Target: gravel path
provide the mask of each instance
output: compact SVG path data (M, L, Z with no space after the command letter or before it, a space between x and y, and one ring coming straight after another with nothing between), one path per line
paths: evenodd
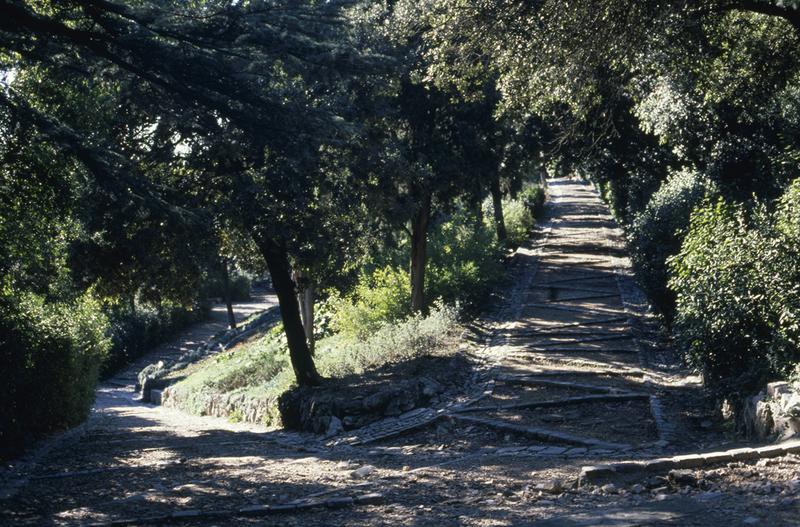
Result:
M439 408L421 409L409 416L380 426L339 442L193 416L134 402L126 386L106 385L99 392L97 410L82 431L49 448L35 464L18 466L15 492L0 502L0 523L19 525L127 522L131 524L232 525L272 522L284 525L544 526L637 525L797 525L800 457L786 456L766 462L725 464L675 481L661 478L578 488L576 484L581 466L731 446L712 419L697 380L681 370L663 342L631 277L621 233L591 186L569 179L552 180L545 226L534 247L519 250L512 290L502 319L494 321L488 345L469 348L485 364L461 400Z

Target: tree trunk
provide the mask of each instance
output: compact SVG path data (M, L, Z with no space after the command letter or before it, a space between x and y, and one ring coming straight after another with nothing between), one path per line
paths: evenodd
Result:
M411 308L412 312L419 312L423 310L425 306L425 272L427 260L427 237L431 208L431 197L428 193L423 199L419 209L412 220L411 239L411 267L410 271L411 285Z
M314 355L314 340L313 329L314 315L313 306L315 295L315 290L312 282L308 280L302 271L295 270L293 276L297 289L297 297L307 343L311 354Z
M479 233L483 227L484 216L483 213L483 203L479 200L474 204L475 224L475 232Z
M272 284L278 298L281 315L289 349L291 362L299 385L303 386L316 385L320 384L321 378L316 370L313 358L306 341L305 331L301 318L295 283L292 278L288 257L285 247L272 240L262 238L257 241L260 250L267 264L271 276Z
M314 329L314 312L315 290L313 283L308 283L303 290L301 308L302 306L302 317L306 338L310 352L313 356L315 350Z
M228 262L227 258L222 258L222 268L223 276L225 301L227 310L229 325L230 329L236 329L237 326L234 312L232 302Z
M502 191L501 193L499 178L493 178L491 185L491 192L493 204L494 218L499 242L505 242L507 239L507 233L504 218L502 200Z

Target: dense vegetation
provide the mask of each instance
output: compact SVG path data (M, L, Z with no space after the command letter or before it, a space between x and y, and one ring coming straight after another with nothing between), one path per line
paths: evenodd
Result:
M764 0L632 0L524 1L436 0L415 1L149 0L7 0L0 3L0 157L0 293L3 330L0 350L14 377L0 430L3 441L75 423L85 413L98 370L115 368L177 326L202 315L202 299L235 282L238 271L268 272L279 301L288 363L298 385L317 385L330 368L315 364L314 341L324 317L342 334L362 339L387 321L425 316L434 300L477 304L490 288L503 248L523 242L540 199L529 184L544 175L579 174L596 182L630 235L633 258L643 286L673 328L687 356L721 398L737 399L771 377L789 375L797 359L797 186L800 153L800 11L796 2ZM52 406L51 388L63 404Z
M316 366L323 376L336 380L381 367L388 367L434 354L444 355L454 351L460 316L474 311L486 301L491 289L503 285L505 273L503 265L504 249L490 220L491 200L483 205L483 222L478 224L471 211L460 208L443 218L431 229L428 297L435 299L426 314L412 312L410 278L407 268L390 263L401 258L404 247L388 248L365 256L353 286L343 291L333 288L326 290L315 308L314 333ZM277 424L279 398L294 382L286 340L279 325L245 343L172 374L179 381L169 387L164 403L192 413L272 424ZM544 200L543 188L531 184L515 199L504 199L505 222L509 240L514 232L518 238L527 239Z

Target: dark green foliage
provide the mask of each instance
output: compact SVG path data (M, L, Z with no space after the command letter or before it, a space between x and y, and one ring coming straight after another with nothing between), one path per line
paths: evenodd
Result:
M517 194L517 199L521 200L528 209L534 218L540 218L542 215L546 198L546 193L544 188L539 185L527 185Z
M800 196L800 179L789 188L775 213L769 213L761 204L751 210L721 201L701 207L693 213L690 230L678 255L670 261L670 286L677 293L676 334L689 361L702 372L707 383L720 397L732 400L737 405L744 396L756 391L766 380L790 374L800 359L800 240L797 235L795 219L789 219L797 209Z
M249 301L251 298L251 280L247 275L241 274L236 274L231 276L229 285L231 297L231 301L236 302ZM201 298L225 299L225 289L224 280L214 275L204 283L200 291Z
M474 218L460 211L446 221L432 229L430 240L429 295L433 299L440 299L449 304L457 302L466 308L474 308L487 298L488 294L503 276L502 256L503 252L502 246L497 239L493 228L484 224L476 226Z
M667 286L668 276L667 259L678 253L687 230L692 210L706 198L715 192L715 186L706 179L692 172L682 171L671 175L653 195L644 210L635 215L627 230L630 254L638 281L655 306L669 321L673 317L675 305L675 295Z
M94 399L94 390L100 365L110 345L105 333L107 322L97 303L88 298L82 298L71 304L47 304L40 298L30 294L13 295L6 290L0 296L0 360L3 370L3 388L0 392L0 457L12 456L44 434L75 425L85 418Z

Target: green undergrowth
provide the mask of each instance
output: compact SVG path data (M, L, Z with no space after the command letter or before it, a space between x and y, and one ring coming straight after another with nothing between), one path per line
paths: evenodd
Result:
M277 401L280 395L294 386L294 377L280 325L277 325L227 351L217 354L176 373L173 379L178 382L169 387L164 403L193 414L226 417L232 421L254 421L269 425L278 424ZM438 304L432 308L427 316L412 316L393 322L384 322L368 335L337 333L321 339L316 346L315 360L319 371L324 377L336 379L352 374L363 374L381 366L446 351L457 330L458 312L456 308Z

